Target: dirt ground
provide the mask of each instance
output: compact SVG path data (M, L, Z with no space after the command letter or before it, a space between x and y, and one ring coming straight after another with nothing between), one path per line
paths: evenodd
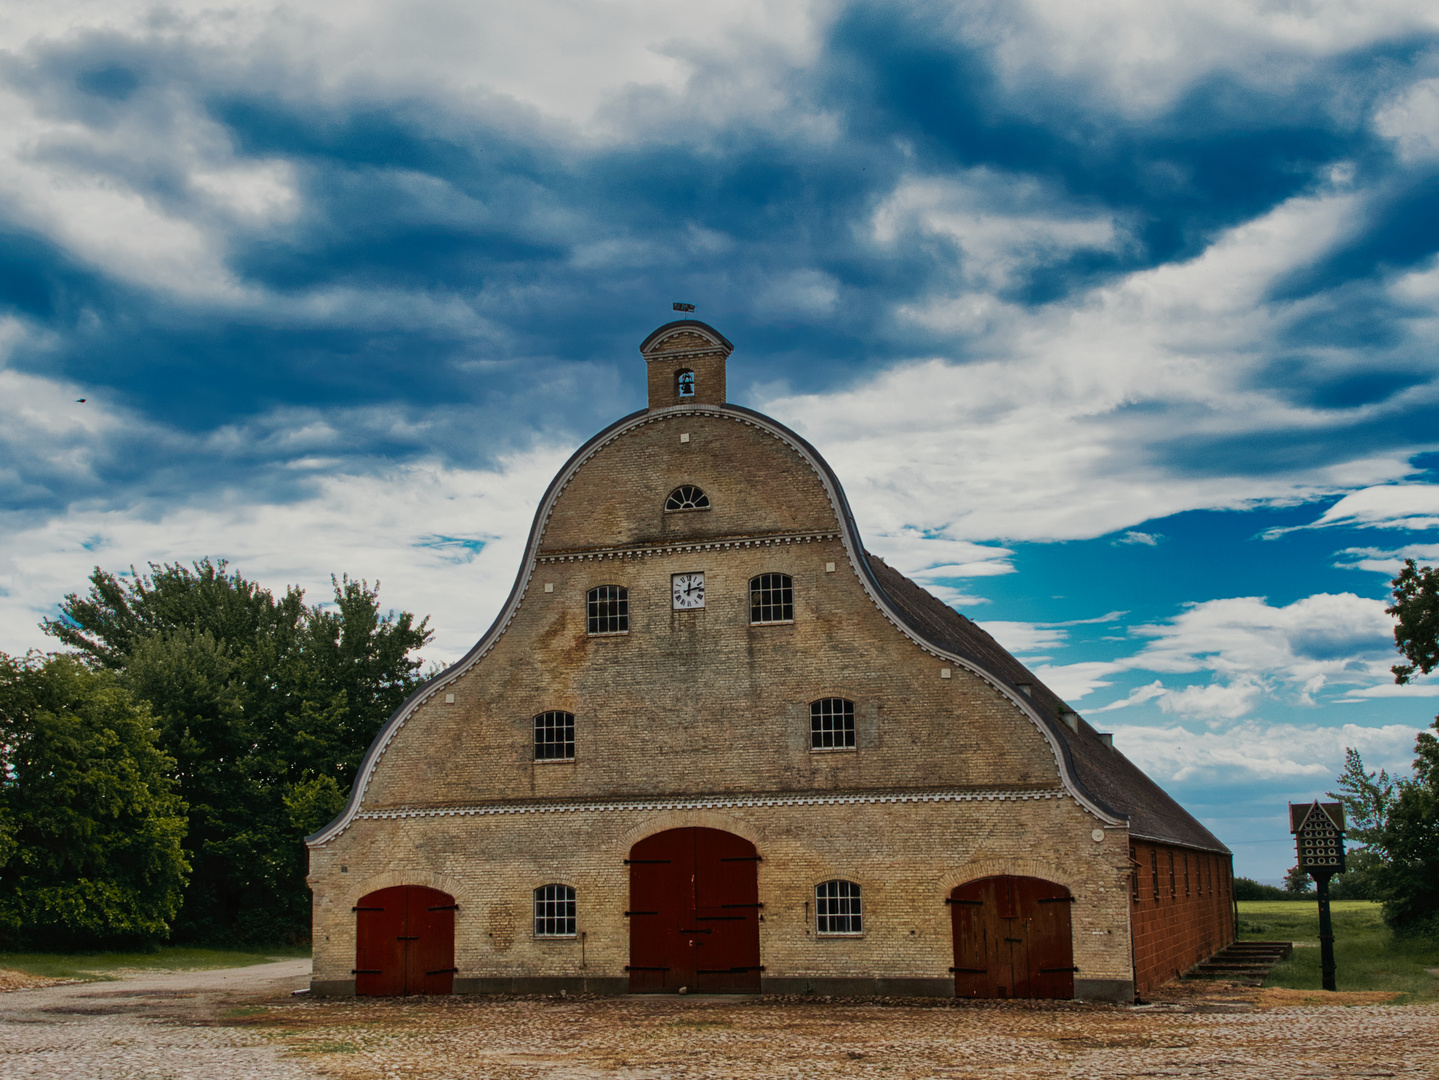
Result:
M515 1080L613 1077L639 1080L821 1077L930 1078L1024 1078L1217 1077L1225 1080L1370 1077L1439 1078L1439 1008L1387 1005L1388 994L1328 994L1186 984L1171 988L1146 1007L1124 1007L1053 1003L980 1003L691 997L344 1000L285 1002L231 1021L265 1033L340 1080Z
M312 1080L320 1073L268 1036L218 1023L235 1002L257 999L272 1003L288 1000L290 990L308 985L310 963L306 959L234 969L169 973L132 973L115 981L81 982L46 979L0 971L0 1078L8 1080Z
M1439 1080L1439 1007L1390 1005L1390 995L1258 990L1211 984L1174 984L1143 1007L1050 1004L701 997L313 999L288 993L305 982L305 961L234 970L140 977L109 983L49 985L0 993L0 1077L211 1080L575 1080L608 1076L628 1080L867 1077L884 1079L1210 1077L1238 1080L1395 1077Z

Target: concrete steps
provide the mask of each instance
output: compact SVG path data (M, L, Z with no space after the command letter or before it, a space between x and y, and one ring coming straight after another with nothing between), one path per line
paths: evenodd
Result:
M1293 945L1289 942L1268 942L1247 941L1234 943L1185 973L1183 978L1225 980L1245 985L1260 986L1274 966L1292 955Z

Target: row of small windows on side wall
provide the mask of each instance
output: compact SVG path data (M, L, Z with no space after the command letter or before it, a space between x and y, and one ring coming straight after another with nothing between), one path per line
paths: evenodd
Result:
M810 703L810 722L811 750L852 749L856 747L854 702L841 698L822 698ZM567 761L575 758L575 715L565 711L549 710L533 716L534 761Z
M861 887L858 883L844 880L830 880L815 887L815 926L817 934L828 936L856 936L863 934L863 921ZM575 887L555 883L541 886L533 891L534 935L538 938L571 938L577 935L577 904Z
M749 584L750 624L755 625L794 622L794 594L792 577L786 574L768 573L752 578ZM589 590L586 595L587 634L593 636L629 633L630 610L627 587L615 585L601 585Z
M1167 895L1172 901L1180 897L1181 866L1182 874L1183 897L1216 896L1216 876L1218 881L1218 894L1223 895L1230 885L1224 862L1216 857L1194 854L1193 859L1193 878L1191 878L1191 855L1183 852L1177 864L1174 852L1168 851L1167 855ZM1153 902L1159 903L1163 894L1160 852L1151 847L1149 854L1148 877ZM1135 845L1130 846L1131 891L1132 901L1137 904L1141 901L1141 878L1143 870Z

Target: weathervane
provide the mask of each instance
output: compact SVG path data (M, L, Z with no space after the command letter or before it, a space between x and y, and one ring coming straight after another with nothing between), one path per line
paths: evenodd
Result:
M681 312L692 313L696 310L696 306L692 303L674 302L672 305L672 309L677 312Z
M1344 833L1345 829L1344 807L1341 803L1321 803L1316 800L1313 804L1289 804L1291 832L1295 835L1299 869L1313 877L1316 883L1319 912L1322 980L1323 989L1331 991L1336 990L1332 926L1330 916L1329 882L1331 877L1345 871Z

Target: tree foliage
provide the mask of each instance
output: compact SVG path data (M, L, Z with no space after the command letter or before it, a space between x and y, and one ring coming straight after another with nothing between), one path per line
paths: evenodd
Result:
M1357 750L1348 749L1339 792L1330 794L1345 804L1350 835L1364 844L1363 884L1375 898L1383 898L1385 919L1397 932L1439 934L1439 738L1425 730L1416 739L1413 776L1392 778L1367 771ZM1396 683L1408 683L1416 671L1428 675L1439 663L1439 571L1407 559L1399 575L1392 581L1394 604L1385 610L1396 618L1395 642L1409 663L1393 666ZM1439 732L1438 717L1430 727Z
M1235 877L1233 883L1233 895L1235 900L1242 901L1269 900L1293 900L1293 894L1278 887L1261 883L1253 879L1245 877Z
M0 653L0 940L13 948L57 948L138 944L166 937L179 908L188 867L182 849L186 809L175 790L174 760L160 748L151 713L110 672L92 670L72 656L13 658Z
M1439 572L1430 567L1419 568L1413 559L1406 559L1400 574L1392 582L1394 604L1385 612L1396 617L1395 638L1397 648L1411 662L1392 667L1396 682L1407 683L1417 669L1427 675L1439 664Z
M1303 896L1311 894L1313 890L1313 883L1307 871L1296 865L1286 872L1284 883L1284 891L1291 896Z
M1382 846L1387 859L1382 880L1385 902L1385 919L1398 931L1439 933L1439 739L1429 732L1422 732L1417 737L1413 779L1400 780L1382 835ZM1439 732L1439 717L1431 727Z
M1339 792L1327 792L1327 797L1340 801L1345 809L1346 838L1383 854L1384 832L1395 796L1395 783L1384 770L1374 773L1366 770L1360 753L1352 748L1346 748L1346 765L1339 778Z
M132 572L125 581L97 567L86 596L69 595L45 630L108 669L155 710L162 746L174 757L180 790L190 808L186 848L194 872L176 928L176 937L218 944L304 940L310 923L303 836L324 824L340 810L369 741L417 684L420 661L411 654L430 638L426 623L407 613L380 614L377 584L333 578L333 603L310 606L296 587L279 597L208 558L192 565L151 566L147 576Z

